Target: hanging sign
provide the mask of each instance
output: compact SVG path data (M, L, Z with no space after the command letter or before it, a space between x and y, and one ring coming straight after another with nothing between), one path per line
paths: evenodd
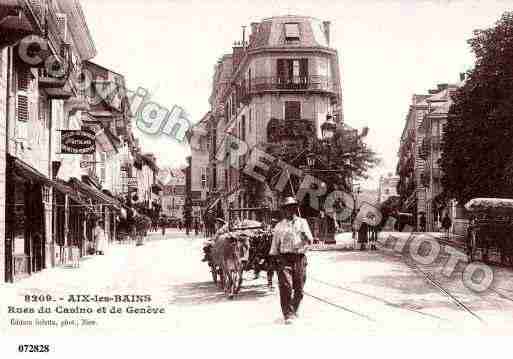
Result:
M83 129L81 130L61 130L61 154L91 154L95 153L96 149L95 134L92 130Z
M137 188L138 186L138 184L137 177L127 177L127 184L129 188Z

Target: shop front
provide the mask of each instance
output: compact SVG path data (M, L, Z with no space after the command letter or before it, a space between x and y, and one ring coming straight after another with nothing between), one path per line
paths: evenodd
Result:
M51 205L50 193L52 183L48 178L29 165L18 159L8 155L7 159L6 208L6 252L5 256L6 266L6 281L11 282L27 277L48 267L52 264L47 262L47 258L51 258L50 252L49 227L46 222L51 216Z

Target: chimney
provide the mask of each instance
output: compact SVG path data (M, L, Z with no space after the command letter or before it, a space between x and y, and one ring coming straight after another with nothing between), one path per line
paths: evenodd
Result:
M327 45L330 46L330 21L323 21L323 25L324 31L326 37Z
M244 46L241 42L237 41L236 41L233 46L233 54L232 58L233 64L233 71L236 71L245 54L244 47Z

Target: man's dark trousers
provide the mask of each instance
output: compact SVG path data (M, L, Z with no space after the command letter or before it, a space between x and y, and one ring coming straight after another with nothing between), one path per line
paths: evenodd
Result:
M296 254L288 253L279 255L278 274L280 297L280 301L283 314L286 319L296 314L303 296L303 289L306 279L306 269L307 263L305 254Z

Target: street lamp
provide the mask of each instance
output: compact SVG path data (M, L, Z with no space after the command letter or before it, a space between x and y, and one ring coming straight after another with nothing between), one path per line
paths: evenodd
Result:
M332 117L329 113L326 117L326 121L321 125L321 130L322 138L325 139L329 139L333 138L334 135L337 128L337 126Z

